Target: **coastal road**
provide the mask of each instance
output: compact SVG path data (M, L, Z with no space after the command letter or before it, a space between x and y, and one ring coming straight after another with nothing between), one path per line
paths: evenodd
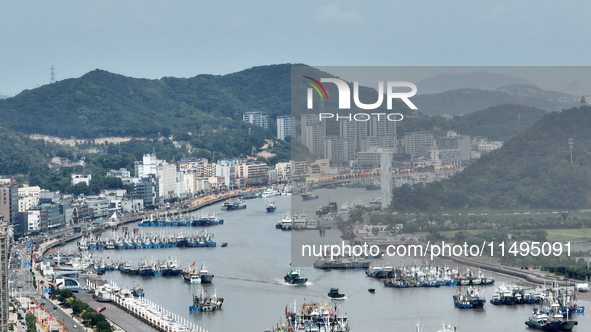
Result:
M31 255L26 254L32 252L32 248L23 243L12 248L12 254L9 273L9 286L12 296L32 297L42 304L42 307L48 310L53 319L59 320L60 322L65 321L65 325L69 331L85 331L79 325L69 314L64 311L56 304L47 299L41 298L47 294L42 294L36 287L33 281L33 274L31 271ZM50 327L57 327L62 325L56 322L52 322Z

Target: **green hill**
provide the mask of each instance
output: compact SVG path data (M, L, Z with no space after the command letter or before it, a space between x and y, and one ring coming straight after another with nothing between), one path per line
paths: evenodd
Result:
M394 190L392 206L397 210L416 210L437 212L446 209L465 209L486 207L496 209L535 208L575 209L591 207L591 130L591 107L580 107L544 115L534 126L506 141L502 148L486 155L452 178L423 187L413 189L405 187ZM570 164L569 138L574 138L573 161Z
M474 136L486 136L490 140L505 140L527 129L546 114L546 111L533 107L511 104L505 104L491 107L481 111L474 112L465 116L456 116L449 120L451 130L464 134Z
M433 94L421 94L413 97L413 101L420 111L429 115L448 115L466 114L503 104L516 104L534 107L548 111L555 111L580 105L581 98L558 92L541 90L541 89L533 86L521 85L515 85L491 90L485 90L470 88L456 89Z
M156 80L130 78L96 69L79 78L60 81L31 90L27 90L12 98L0 100L0 116L2 123L10 125L13 129L28 134L36 133L61 137L92 138L111 136L127 136L140 137L188 133L198 133L203 126L231 128L241 127L242 113L248 111L260 111L267 115L290 114L290 64L258 67L223 76L199 75L189 79L167 77Z

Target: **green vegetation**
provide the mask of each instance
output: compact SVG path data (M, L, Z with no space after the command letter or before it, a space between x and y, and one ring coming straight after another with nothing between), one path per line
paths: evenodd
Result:
M463 116L456 116L450 120L450 125L451 129L459 133L472 136L484 136L491 140L499 140L504 141L524 131L545 115L546 111L536 108L527 106L511 104L507 104L492 107Z
M36 332L36 318L33 314L29 313L27 313L25 319L27 328L27 332Z
M545 91L533 86L525 85L513 85L507 87L491 90L476 89L468 88L451 90L433 94L422 94L412 97L413 102L421 112L431 115L437 115L450 114L448 115L468 114L488 108L503 104L516 104L528 106L548 111L555 111L579 105L580 96L576 97L562 93L550 91Z
M59 301L62 306L72 309L74 315L81 317L85 326L92 327L95 332L112 332L113 330L111 326L103 315L99 313L87 304L74 296L72 291L68 289L64 289L60 290L56 289L52 289L51 297Z
M486 155L468 167L461 173L449 179L414 189L403 187L395 190L392 206L397 211L424 211L435 212L447 209L471 209L485 207L496 209L506 209L545 208L574 210L590 206L588 196L591 192L591 152L587 148L591 143L591 133L588 129L591 124L591 107L581 107L547 114L528 130L506 141L502 148ZM568 144L569 138L574 138L573 161L571 164Z
M96 69L77 79L68 79L23 92L12 98L0 100L0 116L3 122L16 130L27 134L36 133L61 137L92 138L112 136L151 137L173 135L177 136L191 134L197 137L217 132L216 138L232 135L234 130L246 130L249 126L242 123L242 112L260 111L274 119L276 115L290 113L290 64L281 65L256 67L224 76L200 75L186 79L167 77L158 80L136 79Z

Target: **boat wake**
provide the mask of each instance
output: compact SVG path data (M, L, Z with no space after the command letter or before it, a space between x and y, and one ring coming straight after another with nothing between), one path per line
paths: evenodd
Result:
M338 301L345 300L349 297L346 296L342 297L343 298L332 298L328 296L326 297L329 299Z
M291 284L282 279L274 279L274 281L276 284L288 286L295 286L293 287L302 286L308 286L315 285L311 282L307 281L306 283L302 284Z

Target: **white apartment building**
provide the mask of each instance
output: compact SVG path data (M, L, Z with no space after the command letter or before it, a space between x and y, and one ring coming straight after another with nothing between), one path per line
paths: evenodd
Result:
M502 141L491 141L489 142L480 142L478 145L478 147L479 151L484 152L489 152L493 150L500 149L498 148L502 147L503 143Z
M72 185L76 185L83 182L88 186L92 178L91 174L73 174L71 175L72 179Z
M19 197L18 202L18 209L19 213L23 213L30 209L32 206L36 206L39 205L39 197L38 195L36 196L29 196Z
M18 196L21 197L33 196L38 197L41 190L39 186L31 186L25 185L21 188L18 188Z
M163 198L169 198L179 194L179 184L177 180L177 172L176 165L170 164L163 160L158 160L156 171L157 176L159 179L159 196Z

